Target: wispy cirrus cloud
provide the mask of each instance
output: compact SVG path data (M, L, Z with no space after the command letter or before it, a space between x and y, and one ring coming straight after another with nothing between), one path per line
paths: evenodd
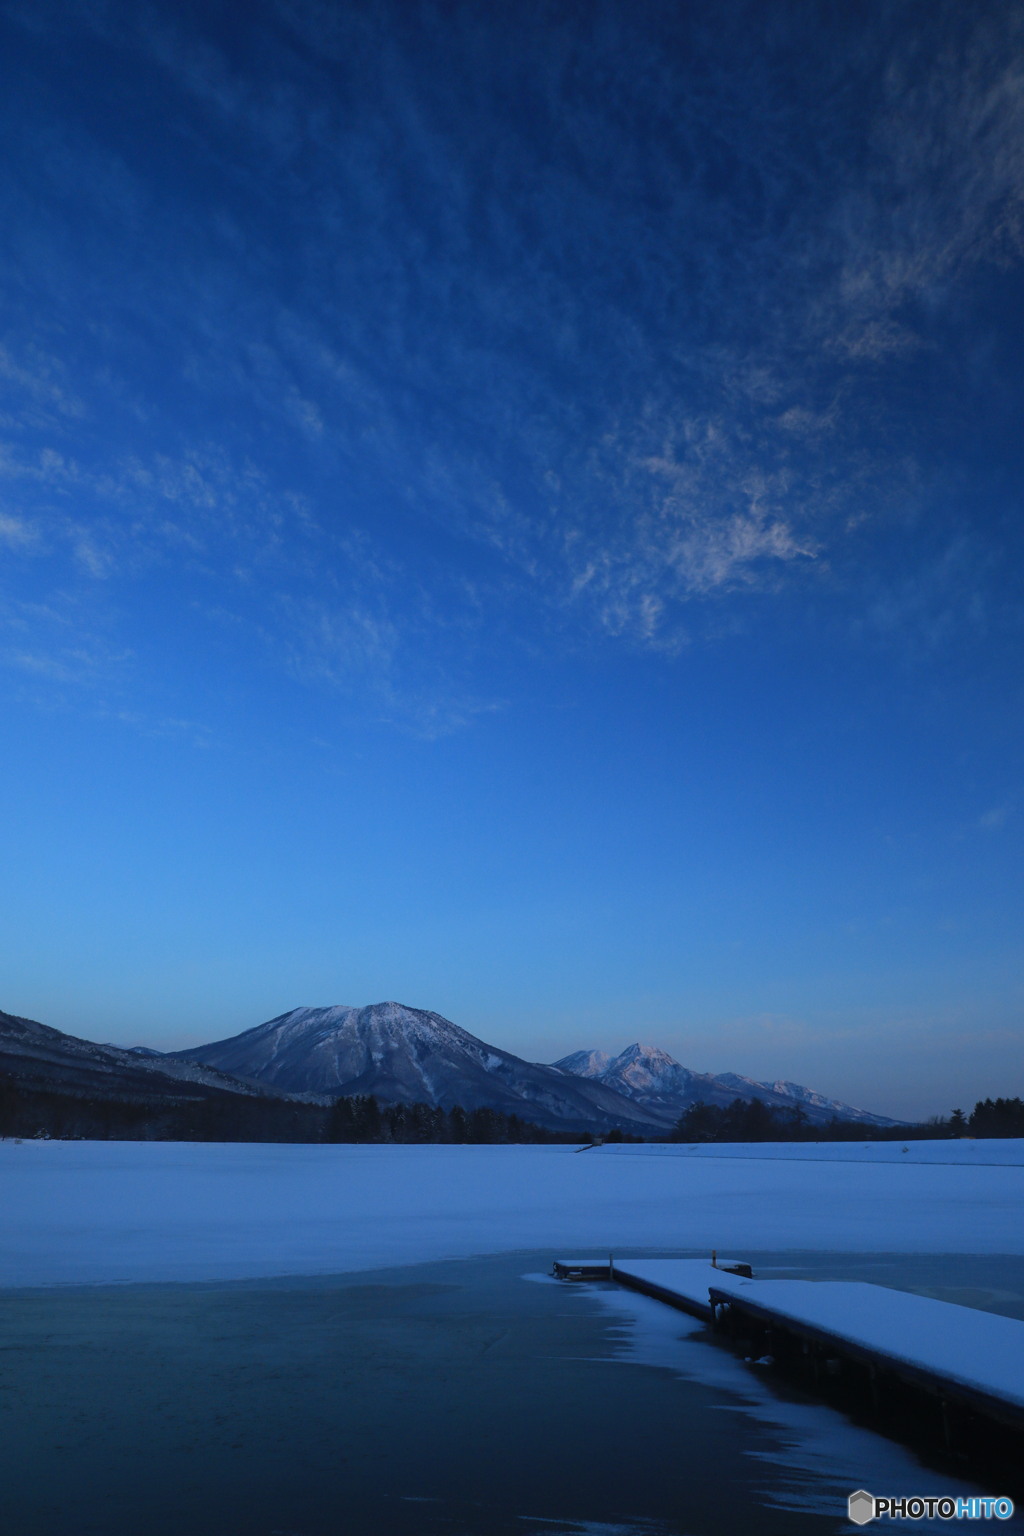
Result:
M25 519L0 512L0 543L16 549L28 547L34 543L36 536L36 531Z
M115 116L39 129L38 106L25 119L46 174L17 192L20 263L8 272L24 321L0 358L11 527L34 530L22 553L64 550L90 580L165 566L220 582L224 611L256 603L280 664L313 685L375 677L379 701L457 693L446 635L518 610L512 624L612 635L642 647L677 649L707 606L838 578L851 542L919 502L937 429L913 404L915 390L934 399L940 433L953 418L935 385L938 349L979 272L1019 263L1024 166L1024 30L1017 14L936 4L922 29L889 12L808 23L802 5L782 5L756 23L741 4L700 25L655 4L635 16L612 3L597 5L586 30L550 4L521 8L510 48L507 20L469 7L333 6L286 0L257 7L243 52L168 6L80 5L64 12L92 48L136 60L137 84L173 135L174 163L126 138ZM877 622L918 623L911 595L870 589ZM46 5L10 15L42 37ZM26 319L31 303L55 317L47 333ZM435 647L434 683L412 661ZM73 261L69 233L88 230Z

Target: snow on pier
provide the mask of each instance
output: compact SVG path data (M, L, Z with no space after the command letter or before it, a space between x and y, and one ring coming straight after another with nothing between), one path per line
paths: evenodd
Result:
M713 1309L709 1294L713 1284L726 1289L741 1280L747 1285L754 1282L733 1272L740 1261L722 1259L715 1265L705 1259L671 1259L667 1260L640 1260L614 1261L614 1270L611 1278L700 1317L711 1319ZM742 1268L749 1273L749 1265Z
M728 1303L770 1328L782 1327L811 1342L820 1342L839 1354L888 1371L904 1380L965 1402L1024 1429L1024 1321L864 1282L787 1280L751 1280L736 1282L726 1276L727 1284L714 1281L709 1292L712 1303Z

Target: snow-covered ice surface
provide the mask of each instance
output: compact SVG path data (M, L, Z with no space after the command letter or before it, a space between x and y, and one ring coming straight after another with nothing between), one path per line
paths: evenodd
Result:
M879 1161L872 1143L861 1161L849 1154L840 1161L750 1156L633 1155L630 1148L609 1147L579 1153L568 1147L299 1145L35 1141L0 1141L0 1284L7 1286L175 1280L229 1279L351 1271L516 1250L606 1254L610 1250L754 1252L788 1250L881 1253L1024 1254L1024 1165L928 1162L916 1142L917 1160Z

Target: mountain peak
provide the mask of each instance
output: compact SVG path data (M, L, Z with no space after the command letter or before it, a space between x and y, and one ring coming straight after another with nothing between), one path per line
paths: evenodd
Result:
M636 1101L662 1100L667 1096L674 1097L689 1091L694 1075L661 1048L636 1042L626 1048L610 1062L600 1079Z
M657 1046L636 1042L626 1048L614 1059L614 1063L625 1066L633 1062L642 1062L664 1066L680 1066L678 1062L666 1052Z
M599 1050L580 1050L560 1059L552 1064L558 1070L584 1078L598 1078L602 1076L611 1061L609 1054Z
M672 1123L665 1114L643 1108L599 1080L597 1073L529 1063L507 1051L487 1044L441 1015L390 1000L361 1007L300 1007L238 1035L179 1054L287 1091L336 1095L373 1094L384 1102L420 1102L449 1109L457 1105L467 1110L489 1107L559 1129L619 1128L652 1134Z

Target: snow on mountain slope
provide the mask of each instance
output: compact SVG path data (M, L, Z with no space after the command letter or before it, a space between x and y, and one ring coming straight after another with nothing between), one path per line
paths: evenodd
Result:
M706 1103L728 1103L738 1096L719 1087L713 1077L688 1070L659 1048L635 1043L613 1058L596 1051L580 1051L555 1063L560 1070L571 1073L580 1070L574 1063L580 1062L588 1066L588 1075L621 1093L635 1102L667 1116L674 1122L685 1107L700 1100ZM597 1066L603 1057L604 1066Z
M771 1082L756 1081L733 1073L719 1074L714 1080L742 1097L759 1099L768 1104L784 1107L799 1107L804 1109L812 1121L825 1122L834 1116L840 1119L873 1125L891 1125L899 1123L892 1120L829 1098L794 1082L783 1080Z
M654 1097L659 1099L674 1098L698 1091L704 1080L701 1076L684 1067L660 1048L636 1043L628 1047L611 1061L601 1079L638 1100Z
M849 1117L863 1118L868 1112L852 1109L840 1101L834 1100L789 1080L778 1080L768 1083L762 1083L761 1086L775 1093L801 1104L834 1112L841 1117ZM872 1120L880 1118L871 1116Z
M601 1077L612 1059L608 1053L597 1050L576 1052L552 1064L558 1069L580 1077L592 1079Z
M600 1051L579 1051L555 1063L556 1068L569 1073L577 1073L607 1085L648 1110L676 1117L695 1102L725 1106L737 1098L756 1099L774 1108L802 1108L812 1122L824 1123L834 1117L866 1124L888 1125L896 1122L828 1098L798 1084L786 1081L761 1082L733 1073L714 1075L697 1073L687 1069L660 1048L635 1043L613 1058Z
M390 1001L367 1006L299 1007L234 1037L173 1054L281 1089L332 1094L373 1094L384 1102L417 1101L445 1107L494 1108L556 1129L612 1128L657 1134L672 1123L670 1116L625 1098L611 1085L562 1072L554 1067L531 1063L484 1042L438 1014Z

